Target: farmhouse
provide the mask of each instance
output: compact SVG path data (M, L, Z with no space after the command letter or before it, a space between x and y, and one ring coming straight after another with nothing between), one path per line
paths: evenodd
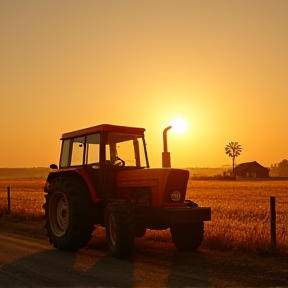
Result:
M234 171L234 175L238 178L268 178L269 176L269 169L264 167L255 161L251 162L242 163L235 167Z

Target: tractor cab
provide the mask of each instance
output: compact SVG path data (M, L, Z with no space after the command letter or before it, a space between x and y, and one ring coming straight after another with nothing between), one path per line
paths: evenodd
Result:
M60 158L59 169L57 165L51 163L50 167L53 171L56 174L64 170L69 171L73 170L80 174L93 188L96 194L96 198L101 199L105 199L114 198L116 191L116 175L118 171L133 170L138 169L149 168L149 165L144 135L145 128L140 128L104 124L63 134L61 139L62 141L62 146Z

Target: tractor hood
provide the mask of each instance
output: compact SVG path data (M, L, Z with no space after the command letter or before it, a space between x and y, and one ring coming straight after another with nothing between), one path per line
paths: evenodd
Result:
M153 205L157 207L168 206L179 206L179 204L183 204L185 199L187 184L189 176L189 172L186 170L171 168L148 168L146 169L133 170L125 171L118 171L116 178L116 182L117 188L128 188L126 189L145 187L149 187L151 190L153 202Z

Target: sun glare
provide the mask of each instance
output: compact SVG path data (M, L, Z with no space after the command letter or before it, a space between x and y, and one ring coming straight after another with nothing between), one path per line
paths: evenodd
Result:
M176 132L177 133L181 134L185 132L186 131L188 126L187 122L184 119L178 118L176 119L175 119L171 122L172 130Z

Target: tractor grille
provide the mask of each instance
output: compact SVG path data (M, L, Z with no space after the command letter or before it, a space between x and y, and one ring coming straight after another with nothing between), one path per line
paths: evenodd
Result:
M172 193L176 191L180 192L181 195L179 200L176 203L183 203L185 199L186 193L187 183L189 176L189 172L185 170L173 170L169 173L165 188L164 200L163 198L164 203L174 203L176 202L171 199L171 197Z
M134 188L133 191L132 195L131 202L132 203L136 205L143 206L147 206L151 205L151 198L152 200L151 191L151 187L136 187L138 188Z

